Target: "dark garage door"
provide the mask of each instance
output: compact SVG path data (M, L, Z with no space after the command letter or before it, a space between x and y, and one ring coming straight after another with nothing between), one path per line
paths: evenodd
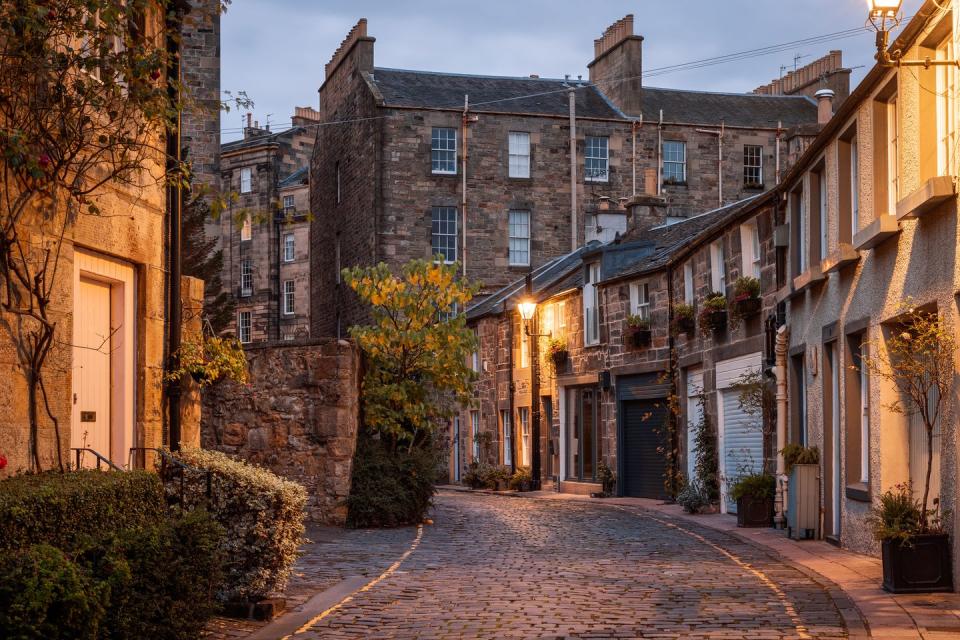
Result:
M622 430L621 464L622 492L624 496L661 499L665 497L663 476L665 467L664 455L658 451L667 413L666 400L622 400L621 404Z

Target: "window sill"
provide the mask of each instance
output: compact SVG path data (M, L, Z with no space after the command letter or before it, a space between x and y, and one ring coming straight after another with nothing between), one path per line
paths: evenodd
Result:
M875 248L890 238L900 233L899 225L895 216L883 214L863 229L854 235L853 244L854 249L859 250L866 250Z
M860 502L871 503L869 487L865 483L857 482L845 486L845 494L848 499Z
M588 178L584 178L584 183L601 184L607 184L610 182L608 178L606 179Z
M744 184L743 187L745 190L758 191L763 191L765 188L763 184Z
M525 177L515 176L508 176L507 179L512 182L527 183L532 182L533 178L530 176Z
M585 349L595 349L603 346L603 342L595 342L597 343L584 344L583 347Z
M663 182L661 187L683 187L685 188L689 186L687 181L683 181L681 182Z
M918 189L899 201L896 206L897 213L896 217L898 221L903 219L918 218L934 210L941 204L957 196L956 185L952 176L938 176L929 179Z
M825 281L826 276L819 264L810 267L804 272L793 279L793 288L795 293L799 293L814 285Z
M455 177L459 174L456 172L448 172L430 171L430 175L438 177Z
M826 274L839 271L846 267L857 263L860 259L860 254L850 243L840 243L837 249L821 262L820 267L821 271Z

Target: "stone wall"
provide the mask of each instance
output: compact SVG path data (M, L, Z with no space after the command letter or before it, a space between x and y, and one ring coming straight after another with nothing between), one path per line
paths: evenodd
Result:
M224 452L263 466L306 487L308 492L307 512L310 520L341 525L346 517L345 499L349 492L359 416L360 357L354 344L346 341L330 340L312 340L247 347L250 375L250 384L220 383L204 392L201 437L203 447Z

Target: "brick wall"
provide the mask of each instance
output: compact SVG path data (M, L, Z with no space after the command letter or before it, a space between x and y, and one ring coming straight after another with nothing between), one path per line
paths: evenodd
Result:
M205 391L201 434L203 447L219 450L265 467L285 477L302 483L308 490L307 514L314 521L342 524L346 516L345 498L349 495L352 467L359 417L359 355L355 346L347 341L324 340L260 345L246 349L250 372L250 384L220 383Z

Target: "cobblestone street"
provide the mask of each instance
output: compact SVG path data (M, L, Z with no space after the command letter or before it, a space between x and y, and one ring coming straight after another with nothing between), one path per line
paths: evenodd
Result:
M426 527L418 546L395 570L324 614L296 638L498 638L502 637L783 638L846 638L840 615L824 588L803 574L742 541L722 533L633 508L594 502L556 502L448 492L439 494L433 514L435 525ZM329 576L357 573L359 554L332 543L328 548L313 548L306 571ZM378 543L393 553L404 536L370 536L364 541L372 545L364 553L381 572L386 568Z

